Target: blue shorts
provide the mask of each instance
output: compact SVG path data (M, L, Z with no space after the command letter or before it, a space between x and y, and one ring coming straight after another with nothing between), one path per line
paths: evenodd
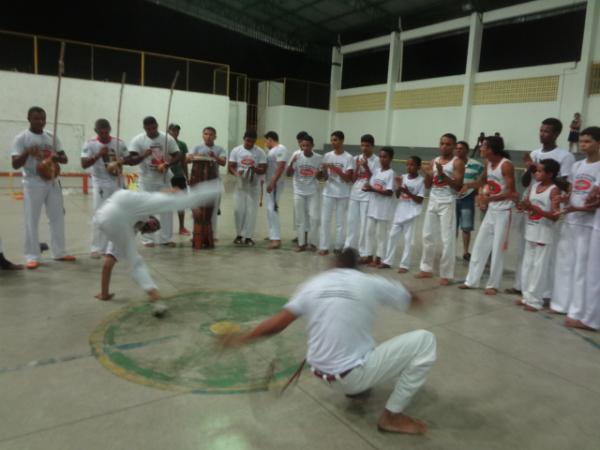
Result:
M461 199L457 199L456 204L457 230L459 226L463 231L468 232L473 231L474 227L474 221L475 201L476 191Z

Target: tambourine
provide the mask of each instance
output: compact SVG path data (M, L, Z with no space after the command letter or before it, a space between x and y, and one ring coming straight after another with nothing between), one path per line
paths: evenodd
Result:
M44 180L49 181L53 180L60 175L60 165L54 161L50 158L46 158L41 161L37 166L37 172L40 177Z

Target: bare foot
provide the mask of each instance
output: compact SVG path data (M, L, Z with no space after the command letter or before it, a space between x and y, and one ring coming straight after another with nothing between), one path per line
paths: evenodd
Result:
M442 286L448 286L450 283L452 281L446 278L440 278L438 284Z
M151 289L147 291L147 293L150 302L154 302L159 300L161 298L159 293L157 289Z
M307 246L305 245L301 246L299 246L294 250L297 252L304 252L306 250Z
M555 309L549 308L548 311L549 313L559 315L566 315L567 313L562 312L554 310Z
M329 251L327 250L320 250L318 253L319 255L324 256L328 255L329 253Z
M579 320L574 319L567 317L565 320L564 325L567 327L572 328L576 328L591 331L598 331L584 324Z
M408 271L408 269L401 267L400 267L397 272L402 274L403 273L407 273Z
M493 288L487 288L484 290L484 294L492 296L497 294L497 289Z
M465 284L462 284L458 286L459 289L468 290L466 289L471 289L473 288Z
M366 265L368 265L368 267L371 267L375 268L379 265L378 264L376 261L372 261Z
M537 312L540 311L536 308L526 304L523 304L523 309L526 311L533 312Z
M381 431L408 434L424 434L427 430L427 425L423 422L412 418L402 413L393 413L385 409L378 421L378 429Z
M514 301L514 304L518 306L524 306L525 304L525 303L523 299L519 299Z
M434 275L430 272L427 272L421 271L415 275L415 278L421 279L428 278L432 278L433 276Z
M377 266L378 269L389 269L391 266L387 264L383 263L379 263Z
M366 257L361 257L359 260L359 264L370 264L373 260L372 256L368 256Z
M268 246L266 247L269 249L277 249L281 248L281 241L279 240L272 240Z
M102 301L107 301L111 300L114 296L114 294L113 293L105 294L100 293L96 295L95 294L95 298Z

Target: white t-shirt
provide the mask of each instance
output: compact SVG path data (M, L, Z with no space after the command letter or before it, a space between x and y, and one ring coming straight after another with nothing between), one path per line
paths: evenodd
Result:
M367 216L379 220L390 220L394 212L394 206L395 198L393 194L388 196L382 195L376 192L368 192L370 197ZM395 174L392 169L382 170L381 168L377 168L370 179L369 183L373 189L379 192L390 191L394 192L394 182Z
M373 350L376 344L371 334L376 304L385 304L405 311L410 303L410 294L402 284L378 276L370 275L351 269L333 269L320 274L300 286L284 308L296 316L305 316L307 320L308 342L307 361L312 367L329 374L339 374L364 363L369 352Z
M348 198L350 195L351 184L342 180L341 177L328 168L327 170L328 176L323 192L323 196L337 198ZM325 154L323 158L323 165L333 165L340 168L344 173L354 169L353 156L349 153L344 151L342 154L336 154L335 151L330 151Z
M205 144L196 145L189 154L192 155L199 155L208 156L209 152L213 152L217 157L222 158L226 158L226 151L221 147L217 145L213 145L212 147L209 147ZM220 178L220 174L218 171L218 175Z
M531 152L530 155L531 159L536 163L538 163L542 160L547 159L552 159L556 161L560 164L560 169L559 176L567 177L571 173L571 169L575 161L574 155L568 151L557 147L550 151L544 152L542 148L537 149Z
M313 151L312 156L310 157L305 156L303 152L296 155L293 164L294 170L293 181L294 193L300 195L306 196L315 194L318 190L318 181L316 177L322 165L323 156Z
M267 159L266 182L269 183L275 174L277 167L278 163L284 162L284 168L287 164L288 158L288 151L286 147L280 144L268 150ZM278 186L284 183L285 173L282 173L277 182Z
M357 170L359 160L364 160L363 154L353 157L354 170L358 172L358 176L351 189L350 199L357 201L369 201L370 197L369 192L362 191L362 187L370 180L362 164ZM379 157L373 155L368 158L368 166L371 174L374 174L376 169L380 167Z
M11 152L11 156L20 156L28 149L32 147L39 147L42 159L46 159L52 155L62 151L62 145L59 139L56 137L56 151L53 147L53 135L45 130L39 134L34 133L27 129L16 136L13 142ZM37 172L37 167L41 160L29 155L22 169L23 183L30 186L43 186L53 182L42 179Z
M584 206L588 195L592 192L594 186L600 179L600 162L588 163L585 159L577 162L572 166L571 172L568 179L572 186L570 198L570 204L579 207ZM566 223L589 227L593 227L594 223L594 212L574 212L566 214L565 219Z
M81 157L86 158L94 157L103 147L108 147L109 151L107 155L97 160L91 167L92 177L94 186L108 188L115 187L117 177L112 175L107 171L106 167L108 163L127 157L129 153L123 141L119 139L119 146L115 137L110 137L109 143L102 143L97 137L87 141L82 150Z
M159 131L157 137L151 139L145 132L134 137L130 144L129 151L141 155L148 149L152 149L152 155L147 157L139 164L140 168L140 181L141 185L147 184L149 185L164 184L169 181L173 176L170 168L165 175L157 169L160 165L171 160L171 156L180 151L174 138L169 135L165 139L165 134ZM167 147L165 152L165 143Z
M422 203L417 203L408 195L404 193L401 193L396 208L394 216L394 223L399 224L412 219L420 215L423 207ZM402 185L408 189L414 196L425 197L425 189L424 178L420 175L412 179L407 176L409 175L404 175L402 181Z
M231 150L229 158L230 162L236 163L238 173L248 173L248 168L253 167L257 168L261 164L266 164L267 162L265 154L263 150L255 146L249 150L242 145L241 145ZM241 178L242 182L253 186L258 186L259 180L259 175L255 174L254 177L244 176Z

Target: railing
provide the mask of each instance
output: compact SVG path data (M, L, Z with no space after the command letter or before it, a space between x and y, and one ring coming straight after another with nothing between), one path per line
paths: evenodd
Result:
M0 63L0 70L4 70L45 75L55 75L61 42L66 43L65 58L65 77L103 81L120 82L122 73L126 71L128 84L169 88L176 70L180 73L175 89L188 91L210 93L229 96L231 83L229 65L214 62L109 46L64 39L0 30L0 49L2 56ZM217 78L223 81L217 83Z

